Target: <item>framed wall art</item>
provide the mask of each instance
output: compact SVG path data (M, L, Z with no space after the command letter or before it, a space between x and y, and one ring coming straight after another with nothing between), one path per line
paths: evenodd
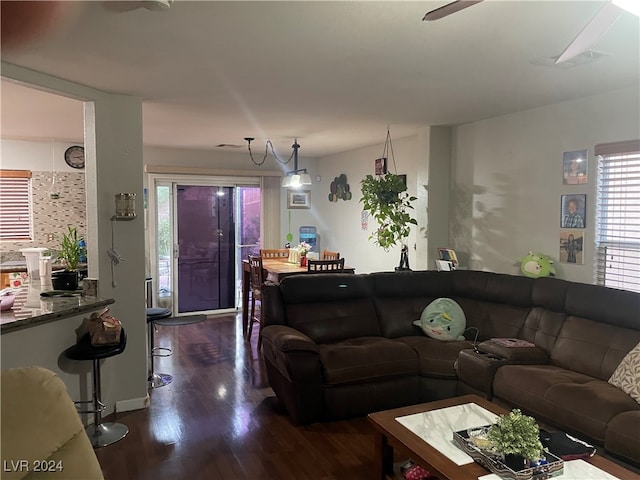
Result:
M287 190L287 209L310 209L310 190Z
M570 230L561 230L560 237L560 246L559 259L561 263L577 264L581 265L584 263L583 258L584 230L568 229Z
M586 194L566 194L561 196L561 228L585 228L586 222Z
M587 149L583 150L563 152L563 184L586 184L588 180L587 169Z
M383 175L387 173L387 159L386 157L382 157L375 160L375 174L378 175Z

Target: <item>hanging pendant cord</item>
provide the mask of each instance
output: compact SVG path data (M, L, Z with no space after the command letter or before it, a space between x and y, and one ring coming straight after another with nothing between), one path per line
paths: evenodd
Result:
M393 166L396 176L397 174L397 167L395 162L395 158L393 150L392 142L390 133L390 129L388 126L387 133L387 134L384 146L382 157L389 159L388 155L390 151L391 154L391 158L393 162Z
M260 166L264 164L268 156L269 150L270 149L273 157L279 162L284 165L288 164L292 159L294 155L295 151L291 153L290 157L286 160L282 160L277 154L271 141L269 139L265 144L265 152L263 157L261 161L257 161L254 159L251 147L251 141L253 141L253 138L244 138L248 143L248 150L250 154L250 158L253 164L257 166Z

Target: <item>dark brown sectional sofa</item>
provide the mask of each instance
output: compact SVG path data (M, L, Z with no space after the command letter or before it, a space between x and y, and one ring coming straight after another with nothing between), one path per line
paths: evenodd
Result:
M296 423L303 423L365 415L371 412L474 392L508 407L517 407L552 426L604 447L605 451L636 466L640 465L640 403L606 381L629 351L640 341L640 294L551 278L536 279L486 272L461 270L450 272L423 271L385 272L358 275L340 274L296 275L263 287L263 351L270 385ZM443 342L428 337L413 323L430 302L439 297L453 298L464 310L467 322L466 341ZM515 337L534 343L535 347L508 349L489 340L496 337Z

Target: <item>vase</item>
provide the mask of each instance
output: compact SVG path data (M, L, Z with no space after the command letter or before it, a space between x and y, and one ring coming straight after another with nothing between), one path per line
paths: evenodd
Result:
M78 285L79 279L77 271L69 271L65 270L52 273L52 285L55 290L78 290Z
M302 267L306 267L307 265L307 259L306 255L302 255L300 258L300 266Z

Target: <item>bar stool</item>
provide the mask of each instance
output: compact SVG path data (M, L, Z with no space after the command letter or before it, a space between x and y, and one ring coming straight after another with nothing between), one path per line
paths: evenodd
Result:
M120 344L111 346L91 346L90 335L86 335L76 344L66 349L63 354L68 358L74 360L92 360L93 379L93 399L89 401L81 401L73 402L77 405L83 403L91 403L93 408L89 410L79 410L79 413L94 413L94 421L92 425L88 425L85 429L92 445L94 448L107 446L120 440L128 434L129 430L125 424L110 422L102 423L102 412L107 408L101 401L101 387L100 360L120 354L126 349L126 335L124 329L121 330Z
M152 388L158 388L170 384L173 379L172 375L168 374L154 372L154 365L153 356L167 356L171 355L171 349L164 347L154 347L154 334L156 326L155 321L171 317L171 310L164 308L146 308L146 318L148 329L148 334L150 361L150 373L148 378L149 386Z

